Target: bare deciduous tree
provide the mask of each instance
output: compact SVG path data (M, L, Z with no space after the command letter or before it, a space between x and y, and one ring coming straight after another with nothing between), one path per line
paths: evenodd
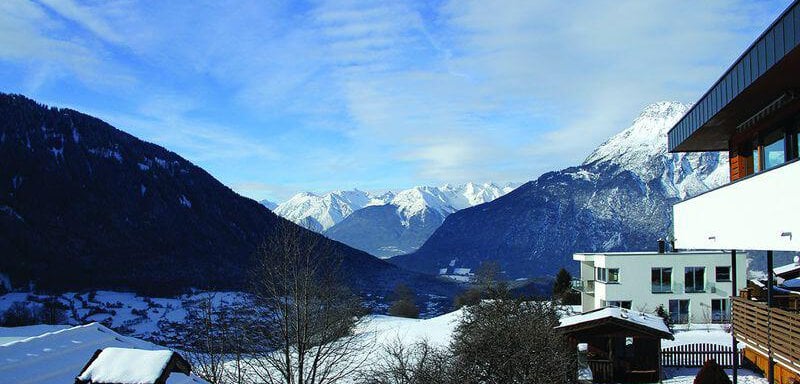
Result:
M369 338L363 334L356 334L356 328L364 321L366 312L359 299L339 280L340 258L331 242L295 225L281 225L274 236L260 248L253 276L253 290L254 308L258 311L256 321L249 334L252 355L247 361L252 374L264 383L311 384L334 383L354 374L368 357Z
M401 339L397 339L384 346L382 352L368 370L359 375L358 380L359 384L445 384L462 382L458 377L458 372L453 371L453 357L447 348L437 348L425 340L421 340L409 345L404 344Z

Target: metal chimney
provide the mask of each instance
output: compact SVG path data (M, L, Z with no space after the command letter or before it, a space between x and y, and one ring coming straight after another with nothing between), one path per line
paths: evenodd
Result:
M658 241L658 253L660 254L664 254L666 250L666 242L663 238L659 238Z

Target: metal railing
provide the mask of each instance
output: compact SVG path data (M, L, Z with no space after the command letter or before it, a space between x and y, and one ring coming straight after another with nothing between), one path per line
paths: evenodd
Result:
M572 280L572 289L581 292L585 293L590 294L594 293L595 281L593 280Z

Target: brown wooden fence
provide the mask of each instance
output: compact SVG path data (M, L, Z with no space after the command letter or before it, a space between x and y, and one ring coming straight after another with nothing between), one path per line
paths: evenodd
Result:
M800 314L776 308L768 308L765 304L739 298L733 298L733 329L738 339L768 355L770 348L776 361L796 370L800 368L800 327Z
M717 344L703 343L689 344L669 347L661 349L661 365L664 367L701 367L708 359L713 359L719 364L724 367L733 367L732 347ZM737 353L736 357L741 365L741 353Z

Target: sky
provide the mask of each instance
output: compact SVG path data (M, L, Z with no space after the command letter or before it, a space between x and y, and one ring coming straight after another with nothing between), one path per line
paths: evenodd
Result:
M283 0L233 1L146 1L0 0L0 92L19 93L50 105L72 108L100 118L144 140L164 146L200 166L229 187L247 197L281 202L297 192L341 189L384 190L445 183L527 181L549 171L580 163L598 145L627 126L647 104L663 100L695 102L791 1L787 0L488 1L484 0L438 1Z

